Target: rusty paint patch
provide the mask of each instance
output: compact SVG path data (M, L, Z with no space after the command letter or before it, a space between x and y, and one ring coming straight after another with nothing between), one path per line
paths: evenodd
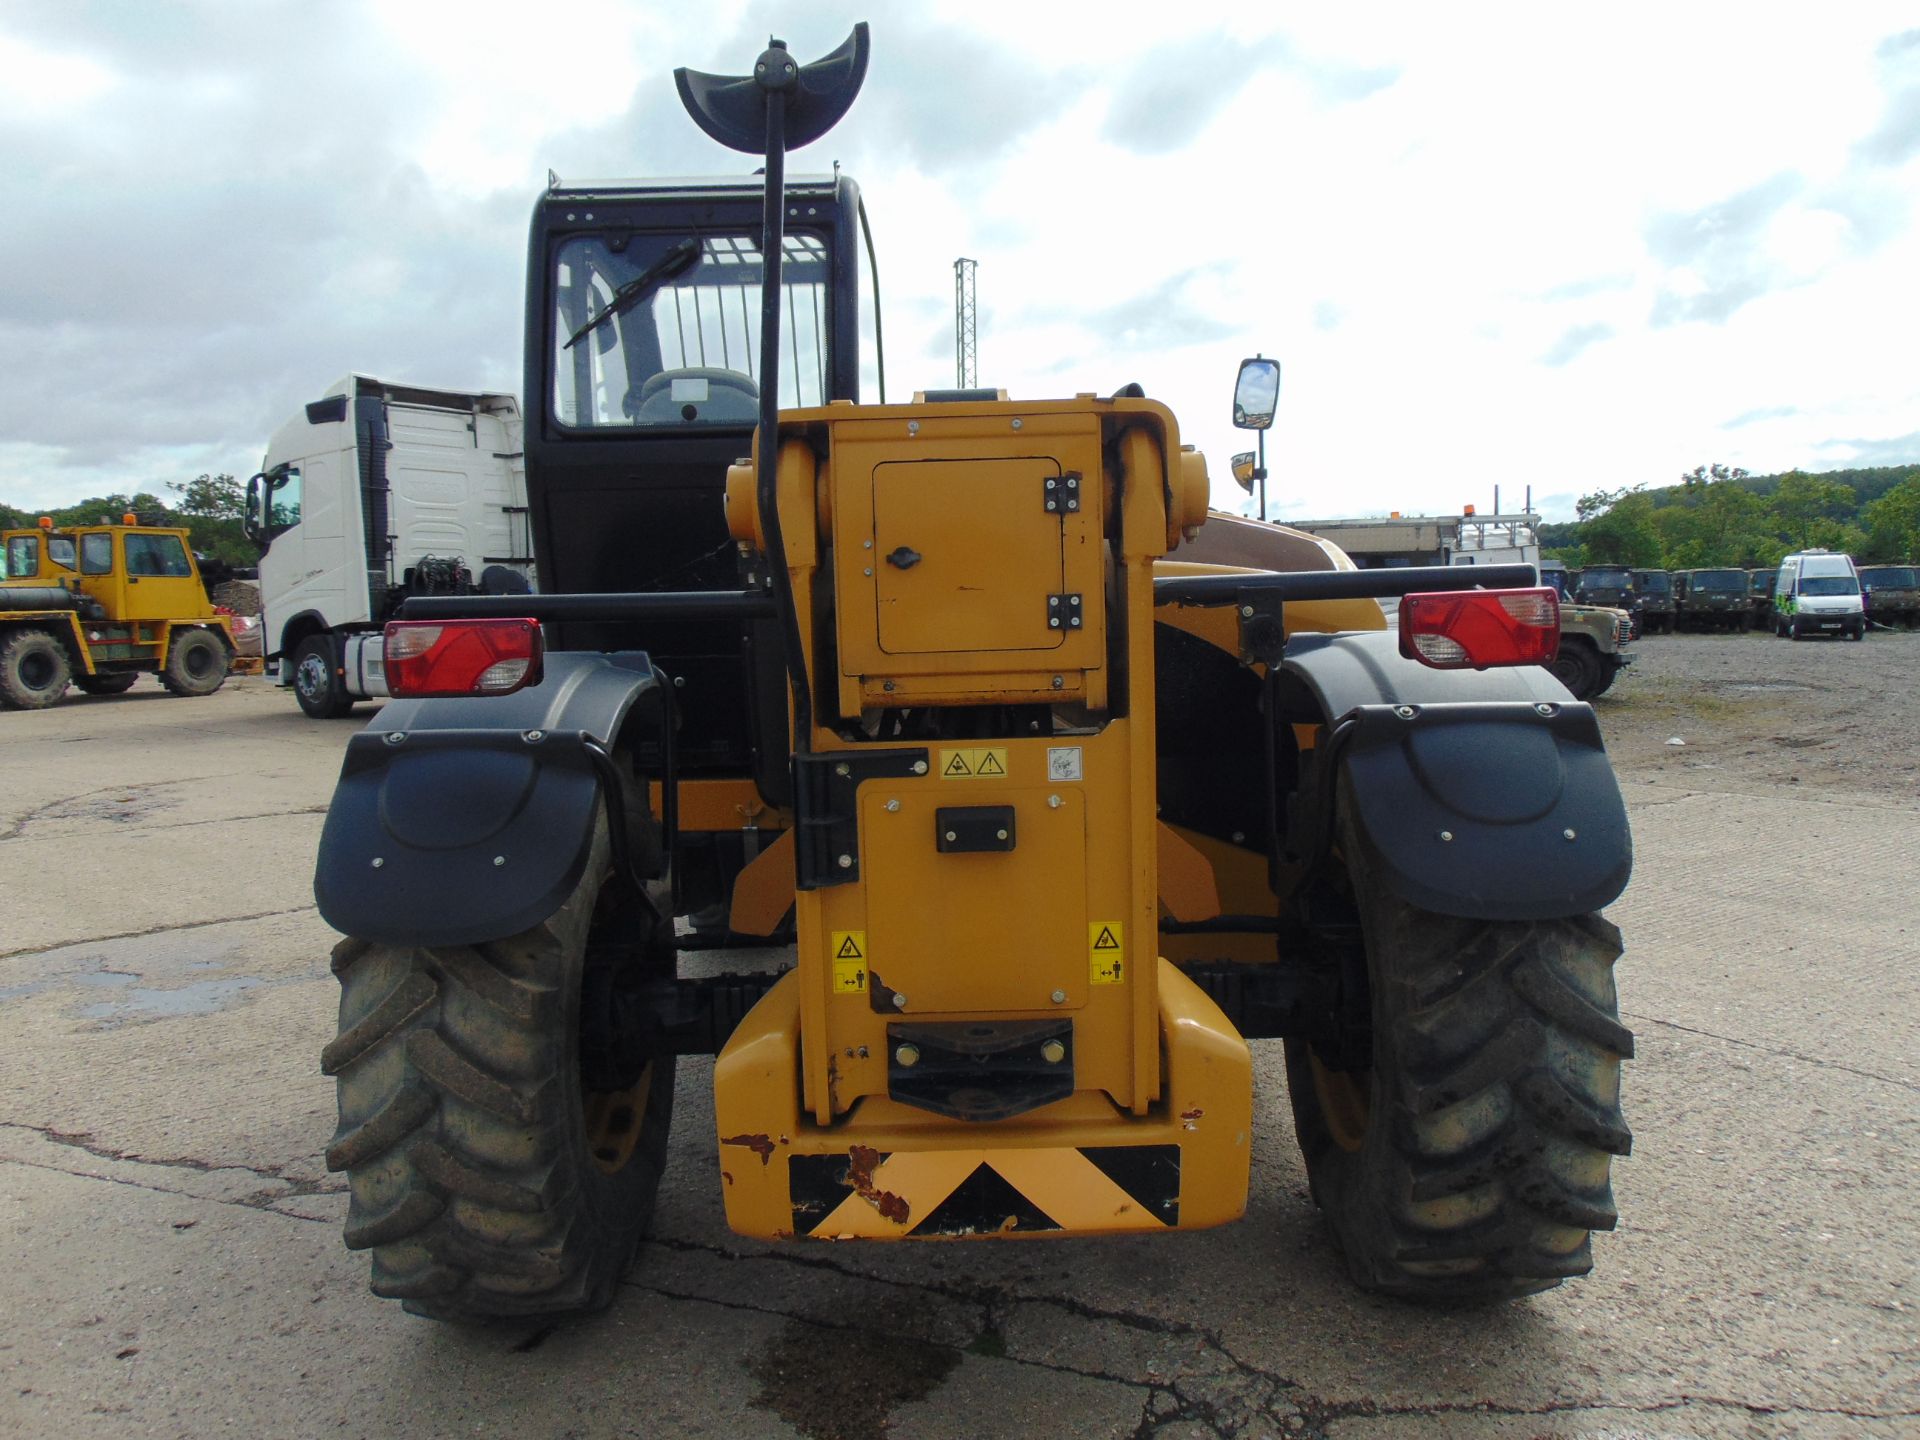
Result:
M749 1149L759 1157L763 1166L769 1165L774 1143L765 1133L755 1135L742 1134L732 1137L722 1137L720 1144L741 1146Z
M910 1216L910 1206L904 1198L895 1193L878 1188L874 1181L874 1171L880 1160L878 1151L868 1146L855 1145L850 1148L846 1183L863 1199L874 1206L883 1219L905 1226Z
M728 1171L723 1168L721 1172L722 1177L725 1184L730 1185L735 1183L733 1175Z
M1196 1107L1190 1110L1181 1112L1180 1117L1184 1129L1188 1131L1197 1131L1197 1121L1204 1116L1204 1108Z

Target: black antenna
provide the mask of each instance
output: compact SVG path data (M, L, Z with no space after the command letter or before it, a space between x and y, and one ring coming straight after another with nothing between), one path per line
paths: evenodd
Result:
M771 38L749 77L722 77L679 68L674 75L684 107L704 132L729 149L764 154L762 333L756 494L776 600L783 625L795 714L795 752L809 751L813 708L777 504L777 427L784 232L784 161L786 149L802 147L822 137L849 110L865 78L869 51L868 25L860 21L840 48L807 66L797 66L781 40Z

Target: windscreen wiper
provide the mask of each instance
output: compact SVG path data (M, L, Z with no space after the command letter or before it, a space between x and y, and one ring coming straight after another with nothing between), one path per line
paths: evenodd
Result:
M561 349L568 349L609 319L645 299L662 284L685 273L697 264L703 251L702 240L689 237L680 241L638 276L620 288L605 307L573 333Z

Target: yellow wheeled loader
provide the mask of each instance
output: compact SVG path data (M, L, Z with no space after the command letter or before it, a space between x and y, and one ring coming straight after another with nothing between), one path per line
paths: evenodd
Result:
M91 695L121 695L149 672L173 695L206 695L220 688L235 662L237 647L228 617L212 605L184 528L143 525L129 512L119 522L58 528L45 516L37 528L1 531L6 577L0 581L0 706L34 710L55 704L72 684Z
M851 104L868 62L864 25L836 53L803 69L775 42L740 79L680 73L682 99L708 134L767 161L756 236L740 188L705 182L552 189L536 210L528 312L528 489L541 575L573 588L540 596L415 598L385 633L392 702L349 745L315 874L320 911L340 931L341 1028L322 1057L340 1098L328 1163L350 1178L347 1244L371 1252L374 1292L447 1320L559 1313L607 1304L650 1218L671 1120L676 1056L714 1053L715 1185L734 1230L775 1240L1016 1238L1205 1228L1244 1213L1256 1123L1249 1041L1280 1038L1310 1183L1357 1282L1390 1295L1448 1298L1523 1295L1590 1268L1590 1232L1614 1224L1608 1164L1630 1144L1619 1106L1619 1065L1632 1051L1611 986L1619 936L1597 913L1627 883L1629 833L1592 713L1551 678L1557 603L1529 566L1363 572L1306 535L1209 514L1206 464L1139 387L1037 402L966 390L860 405L853 220L864 213L845 179L784 181L784 151L822 135ZM678 951L791 939L793 963L778 972L683 976ZM712 507L704 530L648 528L692 498ZM696 343L701 315L728 317L735 349ZM757 358L737 348L756 318L720 293L758 300ZM717 932L681 933L674 919L720 910ZM1397 630L1383 623L1380 596L1402 596Z

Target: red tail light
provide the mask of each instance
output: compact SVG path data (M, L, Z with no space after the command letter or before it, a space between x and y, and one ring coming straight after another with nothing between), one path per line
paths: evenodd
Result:
M1560 634L1558 597L1551 587L1516 590L1483 590L1410 594L1403 597L1399 609L1400 650L1403 655L1439 669L1547 664L1556 657Z
M390 693L399 699L507 694L540 681L544 646L541 626L532 619L477 619L473 620L388 622L384 632L385 672Z

